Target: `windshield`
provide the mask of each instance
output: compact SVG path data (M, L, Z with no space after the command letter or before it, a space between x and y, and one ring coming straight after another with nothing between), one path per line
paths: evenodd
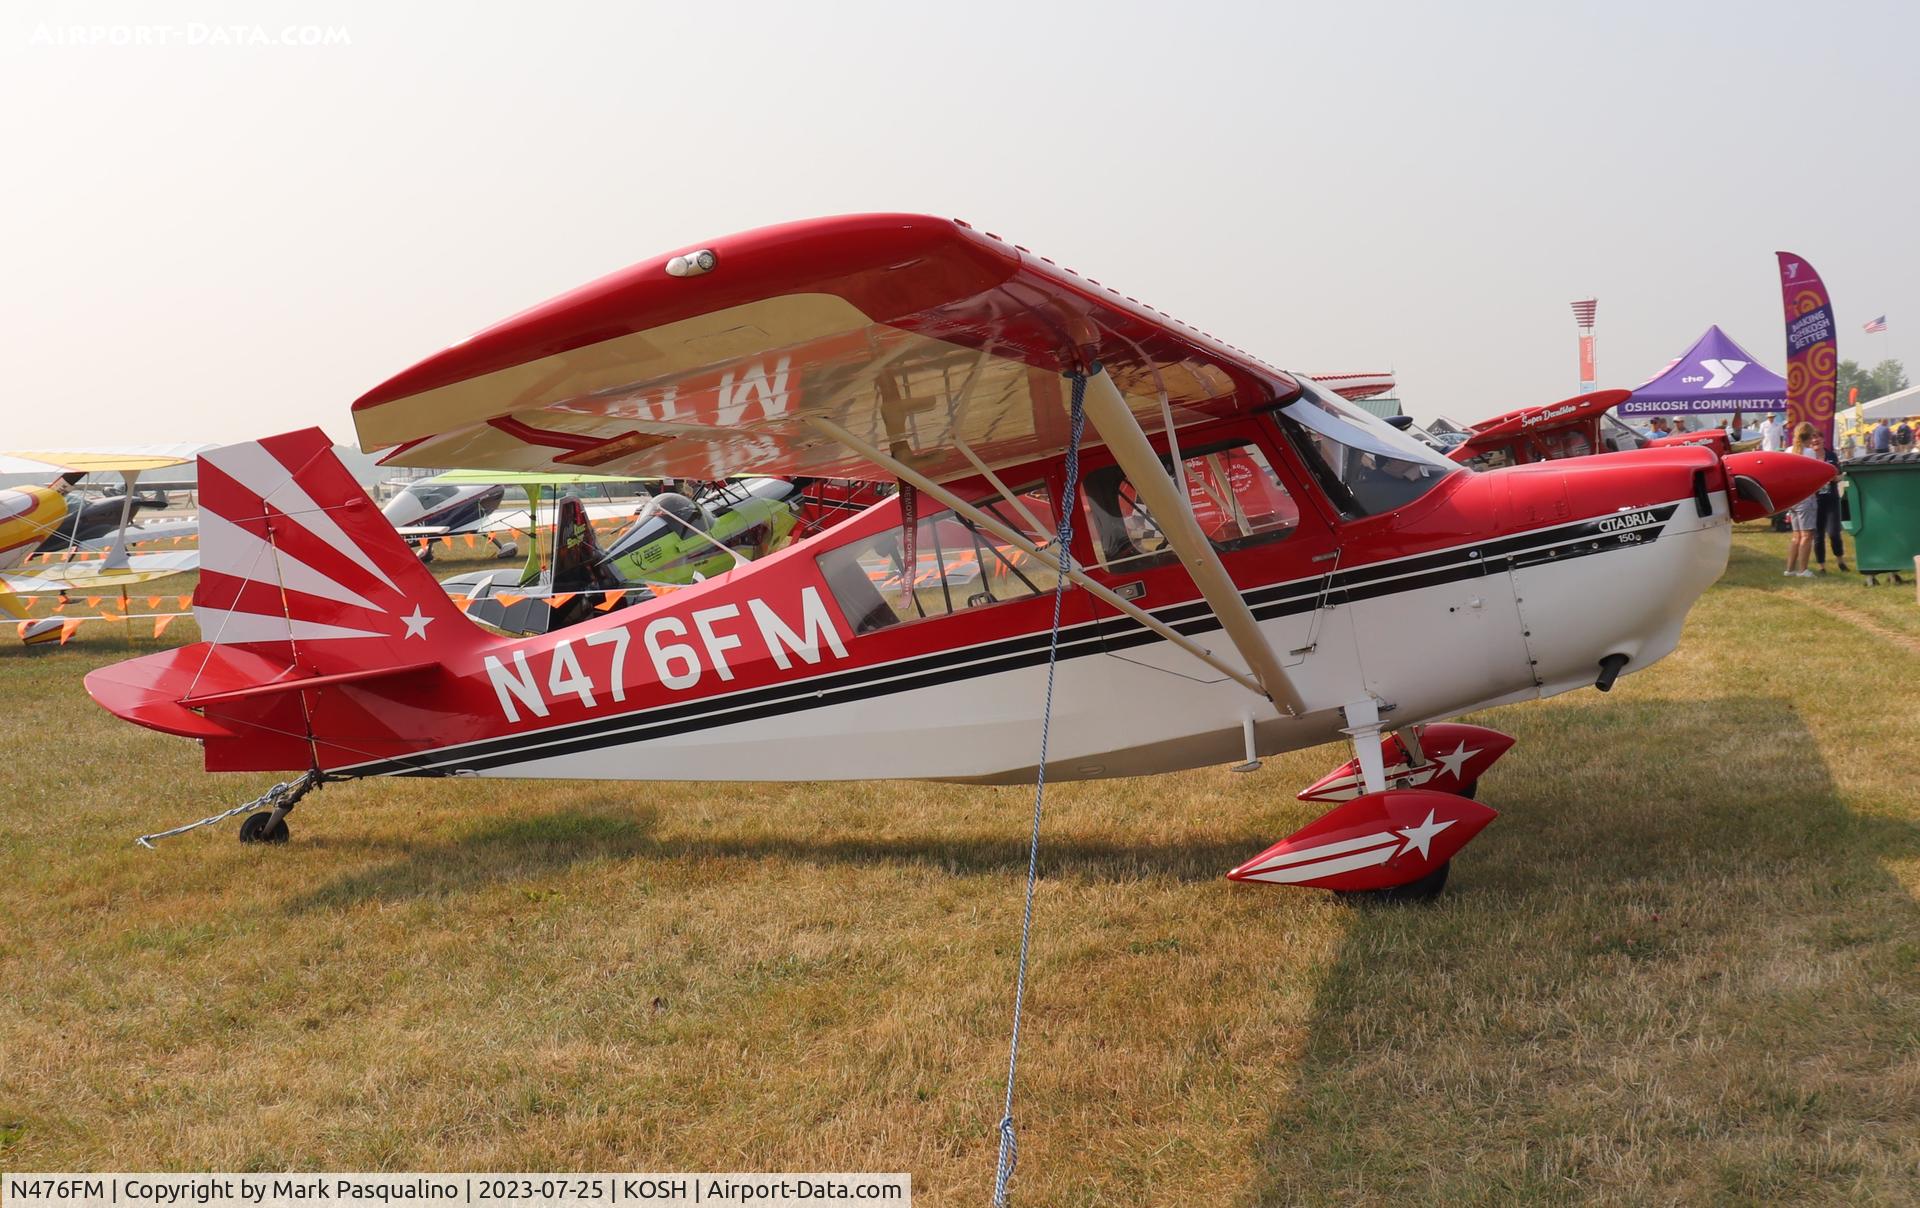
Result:
M1637 432L1610 413L1601 413L1601 442L1609 451L1616 452L1630 451L1645 446L1647 442Z
M653 497L642 507L635 520L614 542L605 555L609 559L620 559L636 549L667 536L685 536L693 532L705 532L709 527L709 519L704 510L687 497L676 492L668 492Z
M457 492L457 488L451 485L435 484L417 484L408 488L406 493L411 495L425 508L430 509L451 500Z
M1375 416L1303 381L1303 393L1274 412L1317 480L1341 510L1352 517L1392 511L1419 498L1448 475L1461 471L1461 467L1426 445Z

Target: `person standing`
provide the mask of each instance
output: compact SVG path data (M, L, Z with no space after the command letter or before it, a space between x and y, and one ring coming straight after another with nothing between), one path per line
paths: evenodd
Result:
M1869 452L1877 454L1891 452L1892 434L1888 420L1884 416L1872 430L1869 436Z
M1813 438L1813 447L1835 471L1835 477L1822 486L1815 496L1816 512L1813 542L1813 553L1821 575L1826 574L1826 547L1831 544L1839 571L1843 573L1849 572L1842 535L1839 481L1839 460L1832 448L1826 445L1816 431Z
M1784 445L1786 431L1784 421L1774 414L1769 413L1760 427L1762 451L1780 451Z
M1789 577L1813 577L1813 572L1808 568L1818 514L1817 493L1790 508L1787 513L1790 530L1790 537L1787 566L1783 574ZM1819 458L1821 454L1816 447L1816 432L1810 423L1802 422L1793 430L1793 445L1786 451L1798 455Z
M1895 451L1904 453L1911 451L1914 441L1914 433L1907 420L1903 419L1899 425L1892 432L1892 443Z

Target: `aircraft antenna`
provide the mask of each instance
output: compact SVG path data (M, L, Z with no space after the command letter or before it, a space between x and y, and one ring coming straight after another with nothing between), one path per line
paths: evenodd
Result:
M999 1148L993 1197L993 1208L1006 1208L1010 1181L1017 1163L1017 1144L1013 1110L1018 1057L1034 905L1044 797L1048 745L1064 594L1069 580L1074 508L1062 505L1059 509L1056 552L1058 560L1049 645L1046 685L1019 950L1003 1116L999 1124ZM1079 449L1085 422L1084 404L1088 373L1076 370L1072 375L1070 435L1065 454L1063 501L1074 499L1079 470Z

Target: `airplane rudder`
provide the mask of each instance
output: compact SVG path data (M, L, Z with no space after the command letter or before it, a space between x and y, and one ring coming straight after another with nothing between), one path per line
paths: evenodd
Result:
M399 637L407 650L419 650L482 637L348 471L321 430L312 428L208 451L200 457L201 481L203 589L196 593L196 604L243 616L203 619L203 631L270 634L290 629L292 641L359 638L388 641ZM450 622L438 626L422 624L420 617Z

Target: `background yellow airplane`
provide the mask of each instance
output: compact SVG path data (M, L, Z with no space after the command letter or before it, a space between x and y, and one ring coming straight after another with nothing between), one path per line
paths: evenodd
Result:
M141 472L183 464L188 459L170 456L69 451L11 452L8 456L47 464L54 479L49 485L0 489L0 612L23 621L29 613L21 596L82 590L114 590L197 569L198 550L129 555L126 548L134 485ZM113 544L100 556L75 555L63 561L23 570L29 556L68 519L72 487L89 473L119 473L126 487L121 521ZM59 619L42 619L20 635L30 643L60 629Z

